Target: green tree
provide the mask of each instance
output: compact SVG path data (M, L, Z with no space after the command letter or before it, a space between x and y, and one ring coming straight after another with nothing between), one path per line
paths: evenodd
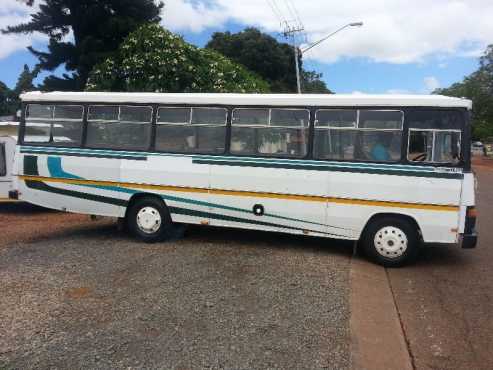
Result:
M31 71L28 65L25 64L14 89L13 92L16 97L25 92L32 91L36 89L34 85L34 80L38 75L40 70L39 67L36 67Z
M297 91L296 74L294 59L294 52L292 46L286 43L280 43L273 37L267 34L261 32L255 28L248 28L241 32L233 34L229 32L218 32L213 34L206 47L217 51L232 60L243 65L260 76L269 83L271 92L288 93ZM319 79L323 76L312 71L302 71L302 78L303 90L309 92L330 93L324 82ZM300 66L302 66L302 61L300 57Z
M84 89L88 75L94 66L112 55L124 38L141 25L148 22L159 22L162 3L157 3L153 0L44 0L39 2L39 11L31 15L30 22L8 27L1 32L6 33L28 33L39 32L45 34L49 37L48 51L42 51L36 50L32 47L27 48L39 59L39 68L43 70L52 71L63 65L67 71L62 78L52 75L45 78L42 88L46 90L79 90Z
M174 92L268 92L268 85L258 77L241 66L232 62L221 54L209 49L201 49L187 43L180 37L164 29L156 24L148 24L135 31L126 38L115 55L94 68L89 78L87 86L87 90L126 91Z
M13 114L12 107L11 98L12 100L12 92L4 83L0 81L0 116L4 116L8 115Z
M437 90L433 93L457 97L465 97L473 101L473 137L476 139L483 139L487 137L493 137L493 45L490 45L480 59L480 64L479 69L463 79L463 81L454 84L447 88Z

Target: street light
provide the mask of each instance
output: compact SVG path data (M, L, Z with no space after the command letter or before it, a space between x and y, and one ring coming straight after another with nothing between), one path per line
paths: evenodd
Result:
M299 52L302 56L303 55L308 51L317 46L329 38L333 36L339 32L349 27L359 27L363 26L364 23L360 21L361 22L355 22L349 23L340 28L321 39L311 44L305 48L301 50L299 50L296 46L295 51L295 52L296 62L298 61ZM299 65L296 63L297 75L298 93L301 94L301 87L300 74Z

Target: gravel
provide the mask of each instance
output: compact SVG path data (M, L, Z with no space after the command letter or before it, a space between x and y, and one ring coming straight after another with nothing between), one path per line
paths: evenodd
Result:
M349 365L349 275L351 246L343 242L252 231L191 227L183 240L151 245L138 243L118 231L115 224L106 220L95 223L74 224L69 228L38 239L0 246L0 369L23 368L92 368L241 369L347 369ZM60 214L44 215L44 224Z

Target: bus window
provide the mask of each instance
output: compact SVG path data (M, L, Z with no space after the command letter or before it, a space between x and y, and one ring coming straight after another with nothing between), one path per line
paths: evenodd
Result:
M463 130L465 123L462 112L450 110L414 110L409 112L407 118L409 122L409 137L408 160L412 162L432 162L439 163L458 164L461 160L461 131Z
M158 113L156 136L156 150L181 153L207 153L220 154L224 152L225 146L227 110L223 108L184 108L160 107Z
M148 149L150 145L152 114L152 107L144 106L90 106L88 113L87 144L89 147L100 148L109 148L133 150L143 150Z
M0 177L5 177L6 175L6 171L7 167L6 162L6 152L5 143L0 143Z
M67 145L72 146L80 144L82 133L83 107L70 105L47 105L31 104L27 106L26 115L24 142L29 143L42 143L56 145Z
M461 155L461 135L460 131L434 130L420 130L412 129L410 132L409 137L408 160L414 162L428 162L459 164Z
M240 108L233 111L232 129L231 138L231 150L232 154L251 155L279 156L292 157L304 157L307 153L308 131L310 116L310 111L302 109L256 109Z
M401 154L403 115L402 111L365 110L320 110L316 112L314 147L314 157L320 159L370 161L383 162L395 162L400 160Z

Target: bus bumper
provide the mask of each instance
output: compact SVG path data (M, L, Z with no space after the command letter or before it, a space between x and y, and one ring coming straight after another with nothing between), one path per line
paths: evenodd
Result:
M460 246L464 249L472 249L476 247L478 238L477 232L476 234L475 232L471 234L462 234L460 238Z

